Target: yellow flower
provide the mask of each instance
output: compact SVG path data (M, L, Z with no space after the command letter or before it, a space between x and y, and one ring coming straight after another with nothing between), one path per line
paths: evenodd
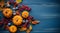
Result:
M13 25L9 27L9 31L13 33L17 31L17 27Z
M12 20L15 25L21 25L22 23L23 18L19 15L17 15L13 17L13 20Z
M22 17L25 18L27 18L29 16L29 12L27 11L23 11L22 13Z
M8 18L12 16L12 10L8 8L7 8L3 10L3 15Z

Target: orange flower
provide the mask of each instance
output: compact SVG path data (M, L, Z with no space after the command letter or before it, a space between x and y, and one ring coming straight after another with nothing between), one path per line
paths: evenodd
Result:
M12 10L8 8L7 8L3 10L3 15L8 18L12 16Z
M17 31L17 27L13 25L9 27L9 31L13 33Z
M22 12L22 17L25 18L27 18L29 16L29 12L25 11Z
M15 25L21 25L22 24L22 20L23 20L21 16L17 15L13 17L13 20L12 20Z

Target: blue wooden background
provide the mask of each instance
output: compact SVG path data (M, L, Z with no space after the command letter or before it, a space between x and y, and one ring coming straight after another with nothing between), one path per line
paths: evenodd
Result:
M23 0L23 2L22 3L26 5L27 5L32 8L31 13L30 11L30 15L34 16L34 18L40 21L40 23L36 25L33 25L33 31L32 29L31 33L60 33L60 19L59 21L60 17L60 5L59 7L60 3L60 0ZM4 31L0 30L0 33L9 33L9 31ZM2 18L2 15L1 17L2 13L0 13L0 18ZM24 32L19 32L18 30L18 33L26 33Z

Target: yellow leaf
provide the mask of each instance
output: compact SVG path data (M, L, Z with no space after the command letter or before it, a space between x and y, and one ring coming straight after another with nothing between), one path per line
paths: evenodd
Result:
M21 3L23 1L21 0L16 0L17 3Z
M26 32L26 33L30 33L31 30L27 29Z
M32 30L32 26L30 24L29 30Z
M20 31L24 31L28 28L21 27L20 30Z

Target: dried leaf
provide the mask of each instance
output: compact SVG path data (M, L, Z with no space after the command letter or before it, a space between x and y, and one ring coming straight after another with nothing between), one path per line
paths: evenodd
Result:
M36 21L32 21L32 24L38 24L40 22L38 21L34 20Z
M26 27L22 27L21 26L20 31L24 31L28 29Z
M29 29L26 30L26 33L30 33L32 29L32 24L31 26L30 24Z
M30 33L31 30L27 29L26 32L26 33Z
M32 30L32 26L30 24L29 30Z

